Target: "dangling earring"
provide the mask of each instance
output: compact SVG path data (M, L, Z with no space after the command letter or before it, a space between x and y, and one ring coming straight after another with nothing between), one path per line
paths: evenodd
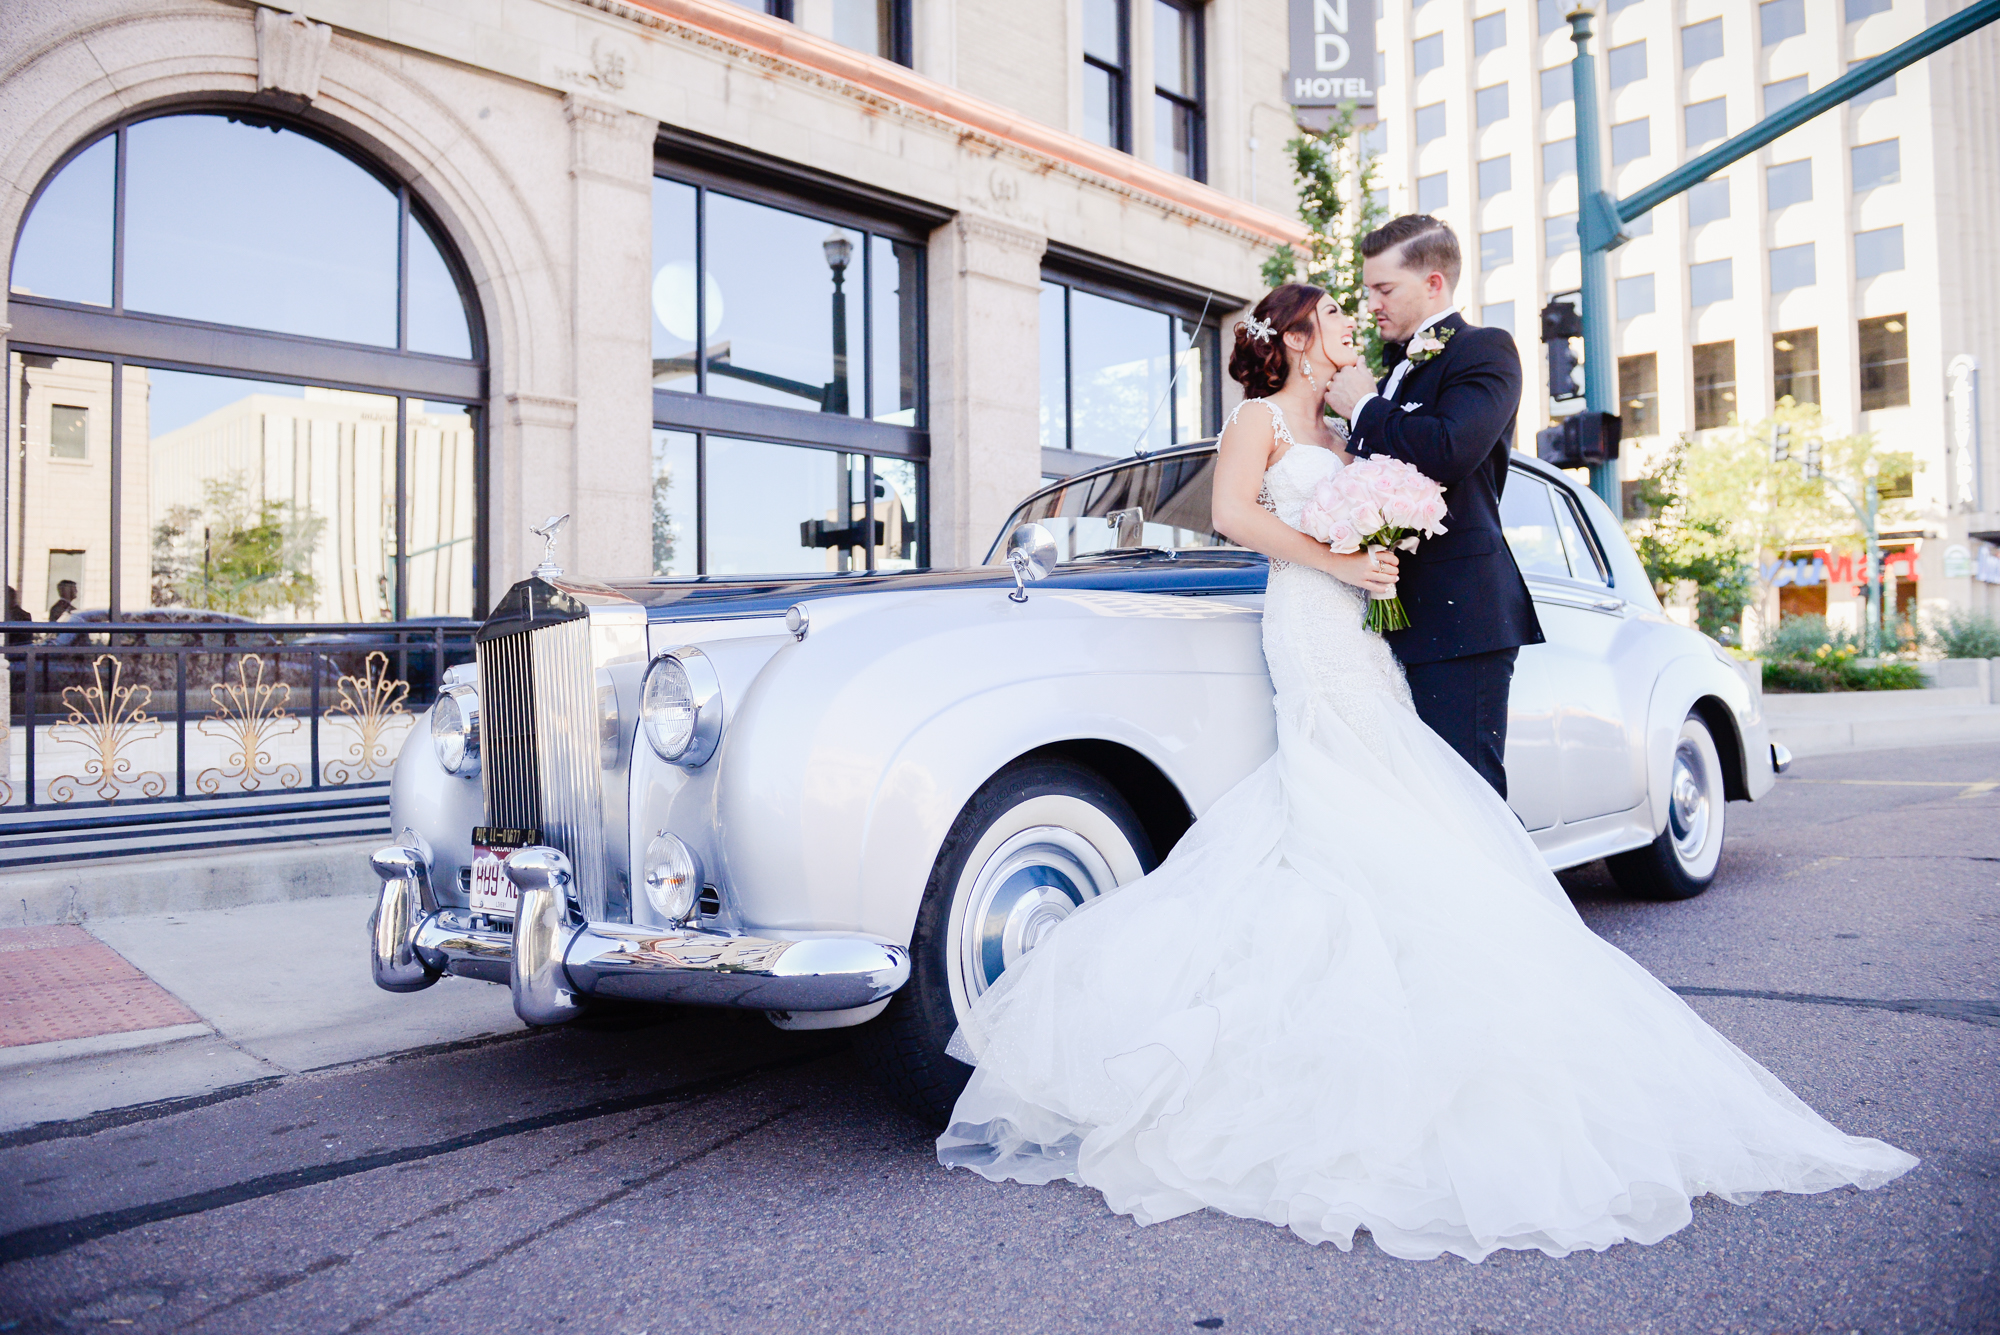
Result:
M1313 386L1316 394L1321 391L1317 381L1312 372L1309 358L1301 358L1301 368L1308 380Z

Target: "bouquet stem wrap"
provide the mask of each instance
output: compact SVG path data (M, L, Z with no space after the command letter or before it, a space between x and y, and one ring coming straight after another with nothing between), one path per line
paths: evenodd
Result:
M1367 629L1380 633L1408 628L1411 624L1405 608L1393 585L1388 592L1371 592L1365 622ZM1386 528L1370 537L1367 549L1371 552L1380 552L1392 549L1405 539L1406 530Z
M1336 553L1415 551L1421 539L1446 533L1442 521L1447 511L1441 487L1410 464L1386 458L1366 458L1354 461L1319 483L1313 500L1306 505L1299 526L1307 535L1323 541ZM1380 633L1408 628L1411 624L1405 607L1393 589L1385 593L1370 592L1365 623L1369 630Z

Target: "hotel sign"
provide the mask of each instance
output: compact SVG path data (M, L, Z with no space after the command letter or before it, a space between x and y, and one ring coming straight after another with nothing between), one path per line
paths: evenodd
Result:
M1371 107L1376 103L1376 49L1375 28L1378 0L1289 0L1290 68L1285 78L1287 103L1301 107L1333 106L1349 102Z

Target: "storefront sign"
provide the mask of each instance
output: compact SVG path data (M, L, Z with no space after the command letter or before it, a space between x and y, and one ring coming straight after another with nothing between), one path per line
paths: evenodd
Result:
M1943 577L1948 578L1966 578L1973 574L1974 566L1971 554L1968 548L1961 544L1953 544L1945 549L1943 556Z
M1287 103L1301 107L1325 107L1349 102L1372 108L1376 101L1376 46L1375 29L1377 0L1289 0L1291 63L1285 79Z
M1947 368L1949 409L1951 420L1951 456L1952 500L1955 508L1962 511L1979 511L1982 507L1982 456L1979 426L1978 363L1972 356L1961 354L1953 359Z
M1981 582L2000 585L2000 549L1982 544L1977 560L1974 577Z
M1866 558L1860 553L1835 553L1820 550L1764 564L1758 571L1763 582L1774 587L1812 587L1822 584L1860 587L1867 582ZM1882 562L1885 579L1900 566L1901 578L1914 581L1917 577L1917 554L1913 547L1882 552Z

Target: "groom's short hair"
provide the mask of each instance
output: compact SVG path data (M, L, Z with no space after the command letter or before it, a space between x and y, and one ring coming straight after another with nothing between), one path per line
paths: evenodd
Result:
M1364 257L1373 258L1400 245L1399 261L1406 269L1427 273L1434 270L1443 274L1449 287L1455 288L1462 271L1461 251L1456 236L1444 222L1430 215L1404 215L1365 235L1361 246Z

